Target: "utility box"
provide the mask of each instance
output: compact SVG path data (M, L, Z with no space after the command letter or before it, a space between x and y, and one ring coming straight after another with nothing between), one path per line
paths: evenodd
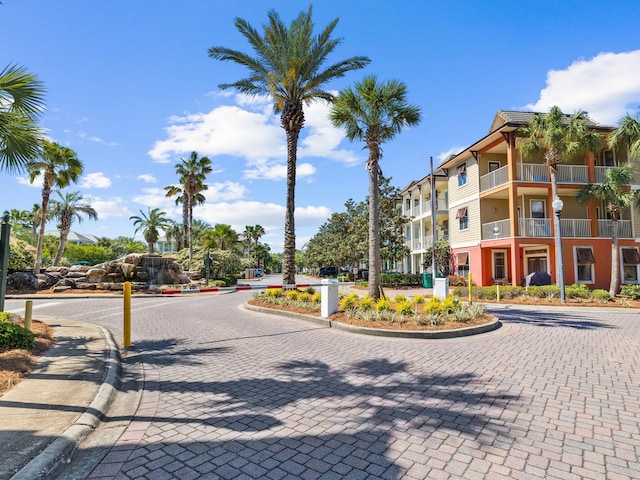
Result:
M447 277L443 278L437 277L435 280L433 295L435 297L446 298L449 293L449 281Z

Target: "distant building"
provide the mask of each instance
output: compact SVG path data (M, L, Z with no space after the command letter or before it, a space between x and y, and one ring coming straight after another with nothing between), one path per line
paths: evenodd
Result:
M98 243L98 239L95 235L89 234L80 234L74 231L70 231L67 237L67 243L77 245L94 245ZM44 234L54 236L59 238L61 233L57 230L55 231L48 231Z

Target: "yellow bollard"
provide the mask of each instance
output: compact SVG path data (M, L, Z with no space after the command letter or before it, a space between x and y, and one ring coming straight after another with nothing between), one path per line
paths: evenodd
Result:
M33 301L29 300L27 300L25 306L24 326L27 330L31 331L32 329L32 311Z
M472 303L472 276L471 272L469 272L468 277L468 289L469 297L468 299L469 303Z
M497 301L499 304L500 300L500 284L498 284L500 283L496 284L497 297Z
M123 287L124 301L124 347L127 348L131 346L131 282L125 282Z

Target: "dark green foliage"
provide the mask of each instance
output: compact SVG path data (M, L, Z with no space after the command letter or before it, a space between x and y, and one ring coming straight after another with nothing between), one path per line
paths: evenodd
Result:
M397 274L381 274L381 285L384 287L415 286L421 286L422 282L421 275L415 274Z
M23 327L14 323L6 321L0 322L0 351L5 351L13 349L21 349L30 350L35 347L35 334Z
M621 287L620 295L629 297L634 300L640 299L640 285L636 284L626 284Z
M83 262L88 262L92 265L106 262L112 259L111 253L108 248L94 245L81 245L67 244L64 253L64 258L66 258L68 264L73 265Z
M437 270L437 276L447 276L450 274L451 256L451 250L449 242L444 239L440 239L435 242L435 258ZM423 264L423 268L431 267L432 263L431 255L426 255Z
M8 269L11 271L30 270L33 266L35 259L34 255L26 249L27 243L19 239L16 244L10 245L10 253L8 263Z
M546 298L551 296L560 297L560 288L556 285L547 285L545 286L533 286L527 287L525 291L528 296L536 298ZM566 288L565 291L566 294Z
M574 285L569 285L565 287L565 292L566 298L580 298L585 299L591 297L591 292L585 284L572 284Z
M611 298L609 291L602 289L598 289L591 291L591 298L594 298L593 299L604 303L608 302Z

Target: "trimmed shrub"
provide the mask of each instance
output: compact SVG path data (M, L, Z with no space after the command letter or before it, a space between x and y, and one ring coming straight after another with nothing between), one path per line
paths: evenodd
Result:
M611 298L611 297L608 291L603 289L596 289L592 291L591 292L591 298L595 300L596 301L603 303L607 303Z
M391 287L414 286L421 286L422 282L421 279L421 275L415 274L408 274L391 273L387 274L381 274L381 285L384 287Z
M360 300L358 307L361 311L367 311L373 309L375 302L375 300L367 294L363 297Z
M23 327L14 323L8 321L0 322L0 351L5 351L13 349L19 349L30 350L35 347L35 334Z
M385 297L381 297L375 304L375 308L377 312L391 311L391 303L389 299Z
M620 295L624 296L628 296L634 300L640 299L640 284L625 284L621 286Z
M413 298L413 303L416 304L424 304L425 302L426 301L424 296L422 295L415 295Z
M591 292L585 284L573 284L565 287L565 294L567 298L576 298L585 299L591 297Z

